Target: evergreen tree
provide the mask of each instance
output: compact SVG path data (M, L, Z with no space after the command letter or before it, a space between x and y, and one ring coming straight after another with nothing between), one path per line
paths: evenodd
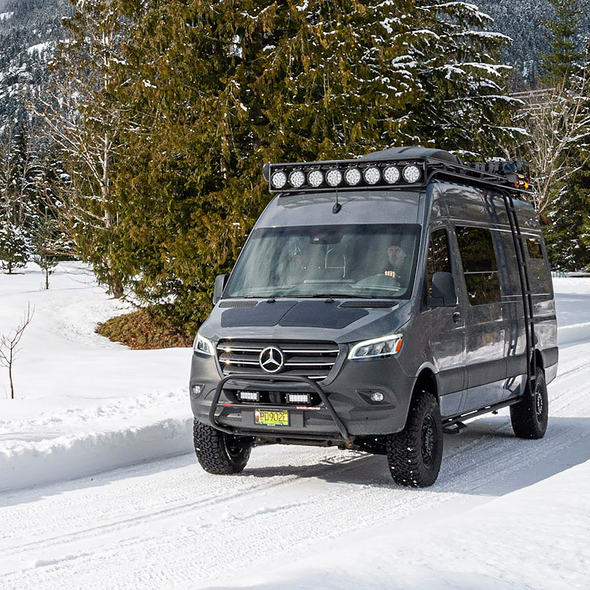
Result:
M216 274L229 270L250 227L270 197L260 169L265 161L294 161L352 157L392 145L436 142L442 147L478 153L495 149L509 102L502 95L501 69L494 60L505 38L484 32L485 18L471 4L428 1L339 0L311 2L296 0L220 0L213 5L199 0L92 0L80 5L73 26L92 16L99 27L114 26L108 60L78 58L80 48L92 55L100 53L88 47L88 36L73 30L74 41L65 50L77 62L106 84L95 87L79 111L79 124L101 137L92 126L106 118L100 113L118 113L109 127L115 148L109 171L109 206L118 224L110 237L109 269L125 278L140 301L157 304L190 333L210 309L210 291ZM106 260L106 249L96 247L96 257ZM84 225L81 235L94 235Z
M399 8L376 2L320 2L302 6L300 2L222 1L213 8L205 2L155 2L149 14L141 16L132 38L126 41L125 69L130 81L120 92L120 102L130 104L139 128L125 137L126 153L122 155L117 187L124 204L121 220L125 255L135 270L134 292L145 301L156 303L173 300L174 319L182 325L202 318L210 307L210 289L216 274L229 270L245 235L270 197L260 171L264 162L354 156L392 143L397 136L408 106L419 89L405 65L396 66L394 59L404 51L408 28L398 17ZM381 20L393 23L385 28Z
M551 51L543 56L542 64L547 73L546 82L550 85L559 85L571 75L580 73L580 65L584 58L584 54L579 49L579 43L577 38L580 34L580 25L582 10L580 0L548 0L554 10L554 16L545 23L551 37Z
M15 224L9 214L2 212L0 215L0 267L6 270L8 274L13 274L14 270L25 266L29 259L30 255L30 243L22 228Z
M586 267L590 264L590 242L588 238L590 202L590 79L589 75L590 55L579 53L576 49L581 14L578 3L573 0L550 0L555 8L555 16L547 25L552 34L551 52L544 58L547 71L546 83L555 87L551 103L546 109L554 118L556 113L558 125L552 125L553 129L546 129L541 125L539 131L545 137L555 135L555 145L548 144L546 151L551 155L553 178L545 172L547 214L542 216L550 258L554 268L571 271ZM539 143L532 146L533 150L539 150Z
M18 128L11 124L0 137L0 263L11 275L15 268L24 266L29 259L30 251L31 208L34 191L35 176L37 171L27 129L22 121Z
M70 219L68 215L64 210L64 205L58 196L69 178L63 169L63 164L57 155L55 145L48 150L39 166L40 170L37 186L34 212L33 216L34 222L31 233L32 259L44 272L45 277L44 286L49 290L49 277L60 260L69 259L74 256L75 245L68 231Z
M517 103L507 95L505 88L508 66L499 63L500 52L511 40L504 35L487 30L492 20L474 5L462 2L446 2L442 0L416 0L417 23L413 25L411 47L408 57L421 89L419 100L412 105L408 114L411 141L428 144L477 157L498 155L498 146L520 142L526 131L510 124L510 118Z

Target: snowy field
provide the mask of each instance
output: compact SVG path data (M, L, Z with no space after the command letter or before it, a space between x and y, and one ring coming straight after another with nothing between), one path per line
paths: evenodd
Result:
M0 275L0 332L7 334L17 327L29 303L35 312L25 332L13 370L16 399L11 401L7 370L0 366L0 589L158 588L355 589L587 589L590 562L590 279L555 278L561 344L559 377L549 386L551 420L546 437L539 442L514 439L506 412L476 419L462 435L445 437L445 455L439 481L431 488L413 491L392 484L384 458L334 450L302 447L257 447L243 475L229 478L206 474L197 464L191 449L191 419L187 388L191 349L133 351L94 334L96 323L126 310L121 303L109 299L82 264L62 264L51 278L51 290L42 290L42 274L33 264L18 276Z

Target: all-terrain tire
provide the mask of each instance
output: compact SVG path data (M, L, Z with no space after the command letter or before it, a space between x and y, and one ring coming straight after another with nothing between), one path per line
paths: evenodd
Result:
M440 410L435 397L427 391L422 391L417 394L412 403L404 430L398 433L388 435L386 441L387 458L391 475L393 479L397 484L414 487L427 487L432 485L436 480L439 474L443 451L443 434Z
M531 390L530 381L527 386L525 394L522 400L518 403L510 406L510 413L512 426L516 437L527 439L539 439L544 437L547 428L548 420L548 400L547 389L544 372L537 366L534 391Z
M201 423L195 419L193 430L194 449L198 460L205 471L212 474L227 475L240 473L245 468L251 454L252 438L235 436L223 433L209 425Z

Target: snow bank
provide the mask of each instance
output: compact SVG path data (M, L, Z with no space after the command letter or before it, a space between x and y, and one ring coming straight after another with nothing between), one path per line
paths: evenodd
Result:
M42 483L70 479L150 459L186 452L192 447L192 420L185 416L188 395L186 390L164 396L153 394L145 395L86 410L72 408L58 413L47 414L28 420L9 422L0 420L0 491L23 488ZM181 414L181 417L160 418L172 414Z
M590 341L590 278L570 278L554 278L553 282L556 296L556 305L559 329L558 334L558 344L562 346L586 341Z
M582 342L590 340L590 323L581 323L564 326L558 329L558 344L561 346Z
M97 285L90 270L78 262L60 265L51 277L49 290L43 290L43 277L37 266L29 265L22 274L12 276L0 275L0 333L11 332L18 324L29 303L34 310L33 319L23 335L20 352L13 368L16 400L8 399L10 390L6 368L0 367L0 392L4 391L4 399L0 399L0 492L75 477L136 462L191 450L191 413L187 388L191 350L185 348L150 351L134 351L95 334L96 324L128 309L125 304L108 298L105 290Z

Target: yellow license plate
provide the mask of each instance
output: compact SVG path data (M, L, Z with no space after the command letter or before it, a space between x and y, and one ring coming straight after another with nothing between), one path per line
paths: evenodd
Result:
M282 410L278 411L272 410L267 410L255 409L255 423L257 424L271 426L289 426L289 414L288 410Z

